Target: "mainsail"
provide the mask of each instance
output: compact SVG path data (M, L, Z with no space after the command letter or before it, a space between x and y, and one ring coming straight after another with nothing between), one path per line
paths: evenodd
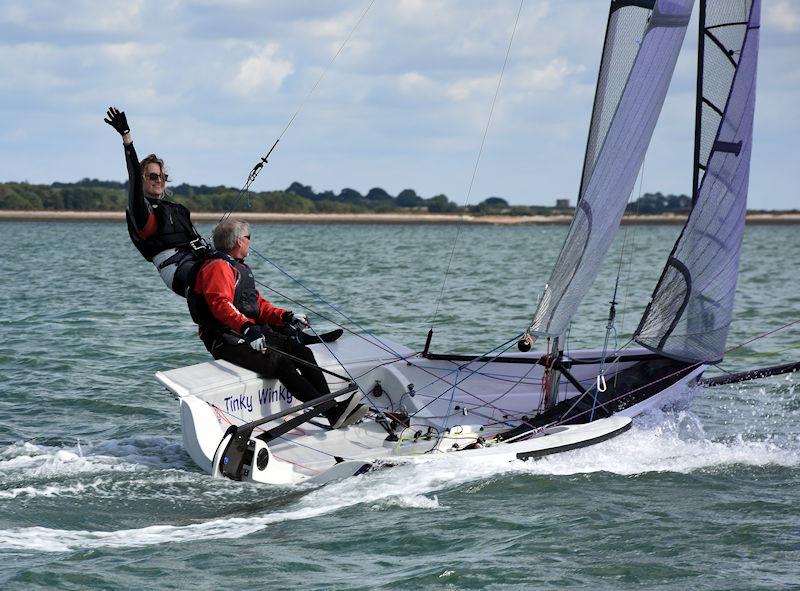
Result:
M722 359L731 318L739 264L740 245L744 228L752 137L759 30L760 0L733 2L726 0L709 0L701 5L695 161L693 208L682 232L674 247L635 335L635 340L647 348L679 360L713 362ZM705 172L698 184L699 170Z
M613 0L611 5L576 213L540 301L530 330L533 334L557 336L563 334L596 275L616 232L657 121L691 14L693 0Z

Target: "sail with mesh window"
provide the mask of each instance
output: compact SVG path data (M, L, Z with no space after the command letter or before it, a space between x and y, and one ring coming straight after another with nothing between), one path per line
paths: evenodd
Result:
M613 0L611 4L575 216L539 303L530 330L535 335L557 336L564 333L571 319L595 278L617 231L663 104L692 10L693 0Z
M744 228L752 138L759 31L760 0L707 0L701 7L693 206L686 224L675 245L635 334L635 340L643 346L674 359L696 362L715 362L722 359L732 314L739 264L740 247Z

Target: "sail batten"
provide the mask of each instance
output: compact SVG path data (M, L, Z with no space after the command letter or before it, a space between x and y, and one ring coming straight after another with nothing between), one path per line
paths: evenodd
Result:
M700 38L713 42L700 44L697 122L695 154L695 180L693 208L656 287L634 337L639 344L675 359L708 363L720 360L723 356L729 326L731 322L746 208L754 110L760 0L733 3L723 0L705 0L701 11ZM699 171L704 171L698 182ZM682 270L676 271L678 262Z
M617 231L629 196L632 190L660 112L689 20L694 0L659 0L655 2L612 2L597 85L576 213L539 303L530 330L533 334L555 336L563 334L594 279Z

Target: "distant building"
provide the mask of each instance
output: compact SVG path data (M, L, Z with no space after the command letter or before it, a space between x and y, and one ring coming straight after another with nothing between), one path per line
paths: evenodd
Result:
M556 202L555 208L558 209L571 209L570 200L571 199L557 199Z

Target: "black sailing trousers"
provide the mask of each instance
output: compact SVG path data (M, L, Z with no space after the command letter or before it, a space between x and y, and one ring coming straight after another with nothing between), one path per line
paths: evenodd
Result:
M303 360L308 364L296 362L289 358L273 351L261 352L254 350L251 346L232 335L218 333L214 335L204 335L203 341L206 347L215 359L222 359L234 364L256 372L266 378L272 379L277 378L296 399L306 402L330 392L324 376L318 366L311 350L290 337L274 333L266 333L265 338L268 345Z

